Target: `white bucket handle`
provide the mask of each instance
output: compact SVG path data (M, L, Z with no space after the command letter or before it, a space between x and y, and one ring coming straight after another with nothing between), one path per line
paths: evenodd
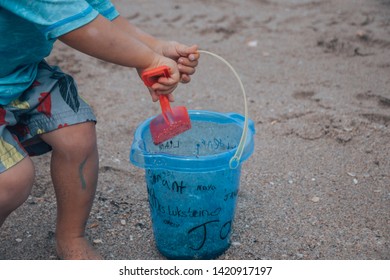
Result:
M223 58L218 55L208 51L202 50L198 50L199 53L202 53L210 55L222 61L223 62L230 68L237 79L241 88L244 100L244 112L245 118L244 123L244 127L239 144L237 148L236 152L229 162L229 165L231 169L235 169L239 166L242 154L243 154L245 142L246 142L248 127L248 112L245 89L242 82L239 76L236 71L230 63Z

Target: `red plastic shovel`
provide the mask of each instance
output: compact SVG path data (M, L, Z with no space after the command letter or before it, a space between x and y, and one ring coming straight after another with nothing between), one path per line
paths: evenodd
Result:
M152 139L154 144L157 145L178 135L191 128L191 122L186 107L182 106L171 108L169 103L170 103L167 96L163 94L159 94L159 99L162 113L153 119L150 124L150 128ZM146 71L142 73L141 77L147 87L152 86L161 76L168 77L170 76L169 71L169 67L165 66L162 66Z

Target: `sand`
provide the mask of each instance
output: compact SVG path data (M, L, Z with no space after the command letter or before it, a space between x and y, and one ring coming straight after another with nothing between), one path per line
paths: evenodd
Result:
M390 0L333 0L325 1L293 0L165 1L113 0L121 14L138 26L156 36L189 44L197 43L201 49L213 51L228 60L238 72L247 91L250 118L254 121L256 129L254 154L243 165L231 246L219 259L365 259L390 259L389 233L390 189ZM80 92L95 110L98 120L97 128L100 157L100 175L96 197L88 225L87 236L106 259L165 259L155 248L143 171L129 163L129 150L136 126L159 112L158 104L153 102L135 71L96 60L57 42L49 61L72 74L78 82ZM0 259L57 259L54 246L55 216L55 199L49 173L50 154L34 159L36 166L36 181L31 195L24 205L12 214L0 230ZM189 85L180 85L175 94L176 104L199 110L243 112L243 102L239 87L230 70L213 58L203 55L196 73Z

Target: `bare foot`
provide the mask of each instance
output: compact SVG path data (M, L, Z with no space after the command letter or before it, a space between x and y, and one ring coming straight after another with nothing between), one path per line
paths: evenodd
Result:
M102 257L84 237L77 237L79 238L65 239L61 239L57 238L57 253L59 258L65 260L102 260Z

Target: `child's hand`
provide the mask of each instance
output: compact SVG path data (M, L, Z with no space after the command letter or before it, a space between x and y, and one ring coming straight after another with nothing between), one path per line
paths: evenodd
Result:
M159 41L156 48L153 49L162 56L159 58L159 62L155 66L142 70L146 70L163 65L170 67L171 71L171 77L167 78L161 77L153 86L149 88L150 93L154 102L159 100L158 94L167 94L170 101L173 102L174 100L172 93L177 86L177 82L187 83L191 81L190 75L195 74L195 68L198 64L198 60L200 56L198 52L197 53L198 47L195 45L191 46L187 46L174 41ZM140 74L142 73L138 70Z
M174 100L172 93L176 88L180 80L180 73L176 62L168 58L158 55L157 55L155 60L153 64L148 67L144 69L136 69L141 77L142 72L146 70L152 69L164 65L170 67L170 77L160 77L157 82L150 87L148 87L150 93L153 101L155 102L159 100L159 94L166 94L169 100L169 101L173 102Z
M198 47L195 45L191 46L187 46L174 41L163 41L160 45L161 54L166 57L168 57L176 61L178 65L178 68L180 72L180 81L183 83L187 83L191 81L190 75L195 74L195 68L198 64L198 60L200 56L198 52L197 53Z

